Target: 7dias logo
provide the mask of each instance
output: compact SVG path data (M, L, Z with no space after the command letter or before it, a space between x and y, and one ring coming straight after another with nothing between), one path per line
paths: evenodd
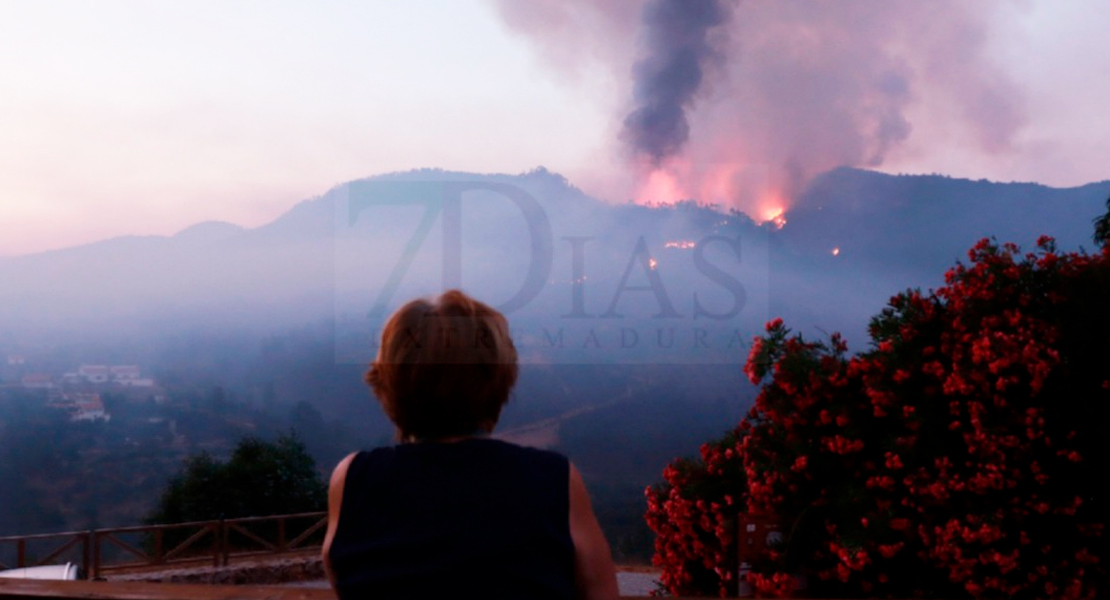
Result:
M561 363L606 363L739 362L767 316L767 233L745 218L689 204L651 208L634 205L610 205L564 191L542 201L520 186L495 180L468 180L370 180L351 183L332 193L335 205L335 293L337 361L362 363L373 357L384 320L402 304L416 297L433 297L449 289L460 289L497 308L508 317L522 362Z

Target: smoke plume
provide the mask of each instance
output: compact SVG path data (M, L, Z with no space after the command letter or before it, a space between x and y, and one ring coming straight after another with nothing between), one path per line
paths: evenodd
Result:
M601 66L625 86L628 102L614 119L623 125L617 138L622 143L635 198L650 201L690 198L737 207L762 220L785 208L812 176L837 166L882 166L893 153L912 154L915 141L936 141L996 153L1007 152L1027 119L1021 90L989 57L991 24L1003 0L961 1L871 0L743 2L723 0L494 0L507 23L533 41L543 56L565 72Z
M707 63L721 57L710 41L710 30L725 23L728 17L728 7L718 0L655 0L644 4L642 21L644 43L648 54L633 67L636 108L624 119L621 139L638 154L647 155L656 167L666 158L679 152L689 137L689 126L685 111L691 107L702 82Z

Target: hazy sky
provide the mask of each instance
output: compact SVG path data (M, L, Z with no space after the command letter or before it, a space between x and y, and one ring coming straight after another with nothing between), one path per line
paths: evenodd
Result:
M642 51L627 16L629 0L611 2L616 26L567 28L573 35L549 35L542 11L554 4L541 0L285 1L0 1L0 257L52 249L124 234L170 234L202 220L224 220L251 227L267 222L298 202L353 178L419 167L514 173L541 165L562 173L588 191L621 202L634 193L617 135L632 97L631 66ZM919 77L898 99L898 117L909 126L883 155L879 169L894 172L943 172L966 177L1040 182L1065 187L1110 178L1110 119L1103 105L1110 96L1109 5L1103 0L1016 0L972 16L967 36L991 80L961 82L1011 91L1020 102L1020 116L1008 124L1006 143L969 142L965 120L944 117L945 105L930 85L964 88L956 75ZM772 3L737 3L732 43L738 49L731 81L699 106L719 120L736 111L739 119L761 120L759 103L730 103L726 96L747 83L735 80L761 73L756 55L744 56L753 26L769 21ZM797 14L781 22L824 32L816 16L837 4L788 2ZM900 39L886 30L883 45L892 52L884 69L927 72L929 60L903 61L897 51ZM982 103L974 107L981 122L999 112ZM872 34L895 16L868 25ZM694 161L713 155L703 147ZM934 11L935 24L947 17Z

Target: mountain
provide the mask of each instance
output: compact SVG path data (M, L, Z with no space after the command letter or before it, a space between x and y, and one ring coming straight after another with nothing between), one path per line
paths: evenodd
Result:
M298 204L270 224L248 230L228 223L204 222L172 236L128 237L0 261L0 352L44 356L65 348L68 361L138 363L183 379L201 376L258 395L274 386L288 398L311 402L329 415L367 410L358 372L372 357L383 318L407 299L458 286L507 311L528 376L521 379L521 393L544 401L508 410L507 419L520 425L555 417L560 424L626 418L626 406L608 406L607 396L627 394L632 381L646 391L656 376L679 380L656 367L670 364L708 388L714 376L727 383L707 397L722 398L742 383L738 372L753 336L774 316L811 338L842 331L854 350L867 348L866 325L893 294L910 287L931 288L943 285L943 275L979 238L991 236L1030 248L1040 234L1053 235L1064 250L1091 246L1092 219L1103 212L1110 181L1061 190L1028 183L995 183L936 176L897 176L843 167L817 177L792 204L781 227L692 202L656 207L606 203L586 195L562 177L542 169L519 175L482 175L426 169L356 180ZM584 367L626 364L626 371L595 373ZM590 417L568 417L588 406Z
M865 327L869 316L878 312L893 293L910 288L932 289L944 284L943 272L968 256L967 251L982 237L1016 243L1028 252L1041 234L1055 237L1060 250L1094 249L1092 219L1103 213L1110 188L1108 181L1063 189L1028 183L996 183L939 176L898 176L842 167L815 178L785 215L786 225L772 236L772 296L776 314L810 332L841 330L857 346L866 340Z
M757 393L740 372L752 338L774 316L811 338L841 330L855 351L866 348L866 323L892 295L909 287L931 288L943 285L943 275L979 238L992 236L1030 248L1040 234L1053 235L1063 250L1091 247L1092 219L1104 212L1110 181L1068 189L838 169L815 178L784 215L785 225L757 224L743 214L690 202L655 207L606 203L588 196L557 174L539 169L522 175L483 175L423 169L353 181L298 204L270 224L251 229L218 222L201 223L171 236L130 236L57 251L0 260L0 355L19 354L36 370L64 372L80 364L137 364L185 400L211 391L274 411L306 406L351 428L345 436L317 426L315 438L375 444L389 439L390 426L372 401L361 379L386 315L411 297L432 295L447 287L461 287L507 312L523 364L520 379L498 427L508 438L559 448L573 459L586 478L613 545L635 555L651 544L641 519L644 486L657 480L664 464L735 425Z
M966 255L967 250L983 236L1031 247L1040 234L1053 235L1063 249L1077 250L1082 246L1091 247L1092 219L1105 211L1104 203L1110 192L1110 181L1065 189L1053 188L1031 183L994 183L983 180L973 181L940 176L894 176L842 167L815 179L788 214L789 225L780 236L799 252L827 252L838 246L844 259L858 255L872 269L906 273L941 272Z
M751 330L772 316L785 316L806 331L842 329L860 343L867 316L879 311L888 296L904 288L940 286L943 273L983 236L1030 246L1040 234L1053 235L1064 250L1090 246L1091 220L1102 212L1110 181L1062 190L1028 183L995 183L936 176L896 176L842 167L816 178L786 213L782 229L694 203L656 207L605 203L587 196L562 177L542 169L520 175L479 175L426 169L351 182L299 204L273 222L252 230L225 223L201 223L172 236L125 237L57 251L0 260L0 331L9 341L107 335L119 338L228 327L259 331L322 319L361 320L376 307L388 310L410 296L432 294L447 285L460 286L509 309L511 318L537 325L527 335L553 335L558 325L581 346L589 332L616 336L624 324L662 322L691 330L735 324ZM536 360L595 362L587 355L537 356ZM651 362L649 350L628 357L628 361ZM453 213L444 193L457 196ZM657 260L658 268L645 268L646 259ZM520 198L507 197L506 190L519 190Z

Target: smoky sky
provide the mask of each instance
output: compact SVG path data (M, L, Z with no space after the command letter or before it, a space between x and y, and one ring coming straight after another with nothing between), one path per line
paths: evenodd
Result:
M657 163L680 150L689 137L689 125L685 112L690 108L701 85L708 62L721 58L710 39L709 30L725 23L730 12L725 4L717 0L656 0L644 4L642 16L642 39L647 55L633 66L635 109L623 120L622 140L638 154L644 154Z
M508 26L531 40L539 53L562 73L581 71L584 64L602 65L614 80L624 82L625 106L613 119L621 125L615 137L629 155L648 158L652 168L677 160L685 163L684 184L696 196L711 179L716 190L738 189L727 180L744 167L764 169L773 186L787 197L795 195L812 176L839 166L878 167L913 140L923 145L952 144L997 154L1013 150L1017 135L1028 121L1022 89L991 57L991 24L1004 4L1001 0L916 2L911 0L812 2L790 1L762 2L692 0L529 0L493 0ZM703 198L712 201L724 200L745 208L742 198ZM558 15L557 26L545 27L553 15Z

